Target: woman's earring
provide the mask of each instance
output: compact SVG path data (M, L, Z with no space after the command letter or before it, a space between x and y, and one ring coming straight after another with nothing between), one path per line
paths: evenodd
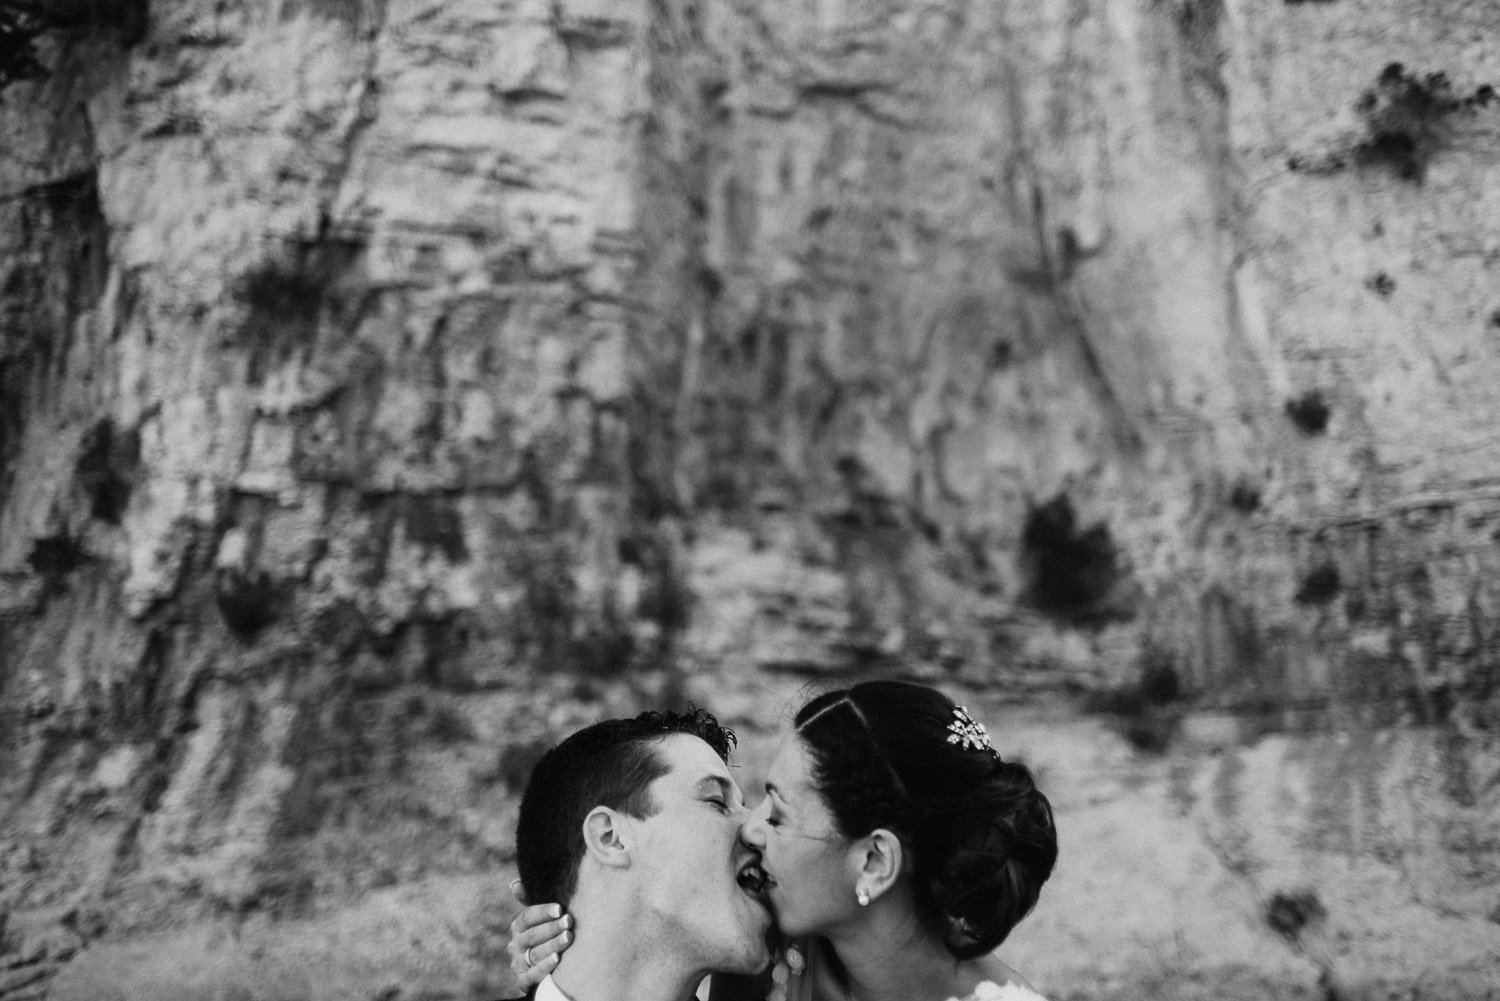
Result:
M856 898L859 906L868 906L871 899L869 891L862 887L857 890Z

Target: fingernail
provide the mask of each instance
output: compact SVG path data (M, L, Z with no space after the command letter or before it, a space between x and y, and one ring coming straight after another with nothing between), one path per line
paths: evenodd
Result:
M572 919L571 915L564 915L561 920L562 926L564 929L571 928L572 924Z
M553 919L557 918L561 916L561 909L560 905L553 905L550 909L550 914Z
M571 934L568 932L564 932L561 936L561 941L563 945L569 944L571 940Z

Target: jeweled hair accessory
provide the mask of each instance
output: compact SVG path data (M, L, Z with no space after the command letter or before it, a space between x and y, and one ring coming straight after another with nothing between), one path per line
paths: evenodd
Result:
M998 756L996 751L984 726L972 717L964 706L955 706L953 711L954 719L947 727L949 734L946 741L951 744L958 744L969 750L985 750Z

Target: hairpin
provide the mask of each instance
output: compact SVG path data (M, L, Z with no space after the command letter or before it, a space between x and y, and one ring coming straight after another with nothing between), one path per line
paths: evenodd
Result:
M964 706L955 706L953 710L954 720L947 727L949 734L946 741L951 744L959 744L969 750L986 750L998 757L998 753L994 748L984 726L973 718Z

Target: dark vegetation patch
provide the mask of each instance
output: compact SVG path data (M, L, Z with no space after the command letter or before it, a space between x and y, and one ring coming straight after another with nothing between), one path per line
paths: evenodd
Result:
M622 563L640 568L645 578L645 584L634 612L641 618L654 623L659 627L664 640L682 632L690 622L693 596L670 545L654 533L643 531L623 537L619 544L618 553Z
M1453 726L1445 726L1442 731L1442 737L1438 745L1441 776L1440 787L1446 796L1461 807L1472 808L1478 803L1477 783L1471 763L1474 750L1460 728ZM1429 711L1436 707L1429 706Z
M473 741L477 736L477 732L469 718L456 707L444 703L432 708L427 717L425 729L426 735L440 745L447 746Z
M403 493L394 498L395 512L402 522L407 541L439 551L452 563L466 562L469 557L462 519L456 502L451 496Z
M1180 676L1170 655L1163 651L1155 650L1143 660L1141 676L1136 689L1140 698L1146 705L1168 705L1179 701L1185 696Z
M33 208L45 221L46 242L43 247L48 273L49 291L68 311L64 322L71 326L73 318L96 304L105 287L108 275L108 227L99 196L96 171L88 170L40 187L34 193Z
M1385 271L1379 271L1366 278L1364 283L1366 288L1383 298L1387 298L1395 291L1396 283Z
M721 272L716 268L705 265L700 268L698 273L699 283L706 297L710 300L717 300L722 296L725 286L725 280Z
M1374 86L1364 92L1354 106L1366 122L1367 135L1354 150L1355 165L1384 167L1403 179L1418 182L1423 180L1429 161L1448 141L1453 113L1488 105L1496 97L1493 88L1485 84L1466 97L1456 94L1446 74L1437 72L1420 75L1410 72L1402 63L1391 63L1384 68Z
M625 675L636 665L637 644L628 624L614 610L606 609L598 617L586 622L580 630L553 646L562 656L562 664L584 674L602 677Z
M216 573L214 593L215 603L226 625L235 636L243 641L250 642L283 614L288 598L287 589L277 583L263 570L242 571L234 570L221 570Z
M134 475L139 459L140 439L135 429L118 430L111 419L104 418L94 424L84 436L80 453L75 464L75 481L89 499L91 516L112 525L118 525L131 495Z
M47 71L41 61L38 49L42 36L54 32L78 35L108 33L125 46L134 45L144 38L148 22L148 0L0 0L0 98L11 83L45 78Z
M1178 0L1174 10L1176 27L1184 43L1190 71L1184 82L1191 87L1195 86L1194 76L1202 76L1205 82L1220 75L1219 67L1210 66L1208 61L1219 48L1219 39L1224 13L1224 0ZM1213 89L1223 88L1222 80L1212 84Z
M91 560L90 556L83 550L76 540L63 535L35 539L27 558L28 564L34 572L53 579L61 578Z
M1229 504L1236 510L1247 514L1252 513L1260 509L1262 502L1262 494L1260 488L1242 478L1235 482L1229 496Z
M33 336L29 322L32 304L41 298L31 292L31 286L40 284L37 270L16 263L0 287L0 504L8 496L12 477L11 459L19 447L29 404L29 390L33 372L46 365L47 346L42 338Z
M519 793L523 791L535 766L556 742L550 738L538 738L506 745L499 753L493 771L485 777L486 781L503 783L507 790L513 793Z
M1148 647L1141 656L1138 677L1133 683L1089 693L1084 702L1085 710L1111 717L1112 727L1136 750L1150 754L1160 754L1168 749L1175 734L1186 694L1174 655L1158 647Z
M242 276L233 294L245 309L245 316L225 346L248 352L250 382L261 382L271 368L284 363L310 349L324 319L338 326L349 322L358 303L348 280L357 266L366 245L362 236L337 235L326 218L315 236L292 239Z
M0 333L0 362L27 348L57 356L65 355L56 345L65 344L77 315L97 303L108 278L108 228L98 193L96 171L88 170L27 188L18 195L15 222L21 243L15 256L0 263L4 270L3 298L5 327Z
M1305 928L1321 921L1326 917L1326 911L1317 894L1311 890L1277 892L1266 902L1264 918L1270 928L1289 941L1295 942Z
M103 937L108 931L109 919L106 913L95 907L73 907L66 911L59 920L61 927L72 933L80 945L86 945Z
M31 10L29 5L5 3L0 5L0 93L13 82L42 79L46 72L38 57L37 46L40 36L52 28L38 11Z
M1450 143L1458 116L1487 107L1497 99L1495 87L1485 83L1466 96L1456 93L1447 75L1439 71L1421 75L1409 71L1402 63L1389 63L1382 71L1373 86L1361 93L1354 106L1364 121L1364 135L1352 147L1318 157L1292 157L1287 163L1289 170L1323 174L1334 173L1350 167L1386 169L1402 179L1420 184L1432 158ZM1326 0L1302 0L1302 2L1330 2Z
M1320 390L1313 389L1294 399L1288 401L1285 406L1285 411L1294 424L1304 433L1310 435L1325 433L1331 414L1331 409Z
M1084 528L1080 526L1070 499L1063 493L1046 503L1029 511L1022 535L1021 561L1027 584L1021 596L1023 603L1047 615L1075 625L1098 626L1111 621L1129 620L1135 612L1128 602L1117 600L1117 593L1128 576L1107 526L1103 522Z
M597 607L586 607L581 600L571 557L565 546L549 543L516 552L511 559L516 578L525 582L525 599L514 623L518 637L535 663L547 665L549 672L571 672L582 676L615 677L625 674L637 663L636 639L628 621L608 599Z
M1294 600L1298 605L1313 606L1322 606L1327 604L1337 596L1341 589L1341 580L1337 568L1331 563L1323 563L1308 572L1302 580L1294 596Z
M95 171L89 170L25 189L12 203L0 206L0 226L14 226L18 239L13 252L0 257L0 499L8 493L12 474L11 461L20 443L35 389L51 376L64 377L69 343L79 315L95 306L108 281L108 227L100 206Z
M1500 309L1497 309L1488 316L1488 323L1491 328L1500 329Z
M42 7L50 24L59 30L105 32L111 33L121 44L134 45L144 40L149 20L149 0L51 0L43 4L36 0L0 0L0 6L25 7L34 10Z

